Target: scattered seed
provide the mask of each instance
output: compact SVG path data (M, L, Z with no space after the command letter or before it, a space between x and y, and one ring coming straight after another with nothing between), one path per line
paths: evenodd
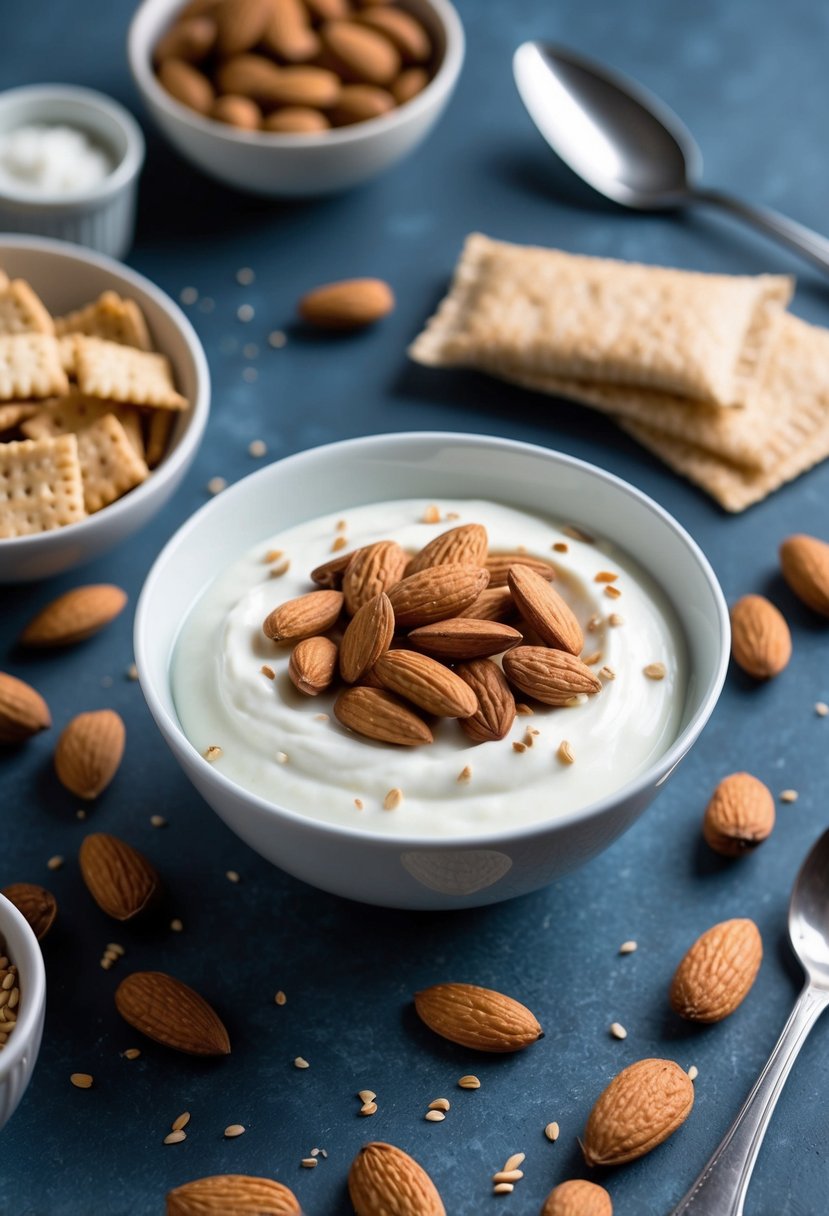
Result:
M422 519L422 523L431 524L439 523L441 519L441 513L439 508L435 505L429 505L425 510Z
M272 567L269 573L271 577L281 577L290 569L290 558L285 557Z
M687 1075L692 1082L696 1080L699 1074L697 1066L691 1065L687 1071Z
M357 1095L363 1104L369 1103L375 1100L377 1096L377 1094L369 1089L364 1089L360 1091L359 1090Z
M569 550L569 545L565 542L554 542L551 547L555 551L561 553L567 553Z
M396 786L389 790L384 799L383 805L383 809L389 811L396 809L403 803L403 791Z
M249 266L238 269L235 276L237 283L243 286L250 286L255 280L255 272Z
M182 1130L189 1122L191 1117L190 1112L185 1111L174 1120L171 1126L171 1131L176 1132Z
M617 573L612 572L605 570L600 570L594 577L594 582L609 584L614 583L619 577Z
M559 761L564 764L569 765L573 764L575 760L575 756L571 744L566 740L562 740L557 750L556 754Z
M270 564L276 561L284 555L284 551L280 549L273 549L266 552L263 558L263 562L266 564Z
M240 882L240 876L238 872L234 870L227 870L226 873L226 877L228 881L235 884Z
M471 766L466 765L461 771L456 779L458 783L467 783L471 780L472 774Z
M118 958L123 957L126 952L124 947L118 943L107 943L106 952L111 954Z
M573 525L565 525L560 529L563 533L573 539L578 540L584 543L595 544L595 538L588 533Z
M83 808L79 808L76 812L76 818L81 821L86 820L87 816L87 811Z
M615 680L616 676L615 671L608 665L604 665L599 672L599 676L611 681Z
M539 731L527 727L523 738L523 742L527 748L531 748L534 744L535 737L539 735Z
M638 947L638 943L634 940L627 940L620 945L618 953L621 955L627 955L636 951Z
M347 539L344 535L340 534L334 538L331 547L331 552L336 552L341 550L346 547L348 543Z
M267 665L263 665L260 669L260 673L270 680L274 680L276 675L275 671L271 667Z
M364 805L363 801L359 798L354 798L354 804L357 810L364 810Z
M575 708L587 702L587 694L576 694L566 699L563 707L570 708Z
M316 1147L311 1150L309 1155L312 1157L318 1157L321 1153L322 1150Z
M797 791L793 789L784 789L779 796L781 802L786 803L793 803L797 801L799 795Z
M534 716L534 711L530 706L525 703L516 703L516 713L521 716Z
M521 1166L527 1157L523 1152L513 1154L509 1157L502 1168L502 1172L506 1172L515 1169Z
M220 759L223 753L223 749L217 745L209 745L203 754L204 757L210 764Z
M593 651L582 660L587 666L595 666L602 658L602 651Z
M445 1120L445 1113L440 1110L428 1109L425 1115L425 1120L432 1122L440 1122Z
M588 632L596 632L600 627L602 623L602 618L598 615L594 615L588 620L587 627Z
M509 1182L499 1182L493 1186L493 1192L495 1195L506 1194L511 1194L514 1190L514 1184Z
M114 961L112 958L103 957L100 961L100 967L106 971L111 969L113 965Z
M330 720L328 713L319 713L314 715L314 720L320 722L324 723Z
M236 315L238 320L243 323L247 323L251 321L255 314L255 309L250 303L244 303L239 306L236 311Z
M170 929L174 932L178 933L183 931L184 926L182 920L179 918L173 918L170 923Z
M624 625L624 618L620 614L612 613L608 617L608 624L612 627L618 627Z
M298 1069L306 1069L310 1067L308 1061L301 1057L296 1057L293 1062L295 1067Z
M163 1142L166 1146L183 1142L187 1137L185 1132L182 1130L175 1130L165 1135Z
M624 1026L617 1022L613 1022L609 1028L610 1035L615 1039L620 1040L626 1039L628 1033Z
M276 755L276 759L277 763L282 764L287 764L289 759L288 756L285 752L279 751Z
M60 855L54 855L46 862L47 868L51 871L55 871L61 868L64 864L64 858Z
M829 704L819 701L814 705L815 713L820 717L826 717L829 713Z
M643 671L647 678L656 681L662 680L666 674L666 668L664 664L659 662L649 664L644 667Z
M524 1177L523 1171L518 1169L507 1171L500 1171L493 1175L492 1181L496 1184L501 1183L514 1183Z
M547 1124L544 1130L545 1137L551 1142L555 1142L559 1138L560 1132L560 1128L557 1121L553 1121Z
M311 1157L303 1158L300 1163L303 1168L310 1169L316 1168L318 1162L318 1158L312 1155Z
M347 529L347 521L344 519L339 519L335 525L335 530L338 532L345 532Z
M274 1000L276 1005L280 1006L284 1006L287 1002L287 998L285 992L281 990L278 990L275 995Z
M234 1138L244 1134L246 1130L244 1126L240 1124L231 1124L224 1129L224 1138Z
M362 1105L359 1112L361 1116L373 1116L377 1111L378 1107L376 1102L372 1101Z
M161 815L155 814L150 817L150 824L155 828L164 828L167 824L167 820Z
M265 456L267 452L267 446L263 440L259 439L253 439L248 446L248 452L251 457L258 458Z
M125 674L127 679L131 681L138 681L138 672L137 665L133 662L128 667Z
M198 299L198 290L194 287L185 287L180 291L179 298L182 304L187 305L195 304Z
M451 1105L448 1099L441 1097L429 1103L428 1110L438 1110L448 1112Z
M460 514L457 512L451 511L453 512L447 512L445 519L448 521L452 521L456 520L460 518Z
M140 1057L141 1053L140 1049L136 1048L130 1048L125 1050L122 1054L125 1059L132 1061Z
M226 479L220 476L213 476L207 483L206 488L209 494L215 496L227 488L227 483Z
M478 1077L470 1074L462 1076L458 1081L458 1086L463 1089L475 1090L481 1088L481 1083Z
M72 1073L70 1076L70 1081L73 1086L83 1089L89 1089L93 1084L93 1078L90 1074L84 1073Z
M518 741L513 741L512 746L513 750L518 753L522 753L527 750L527 746L524 742Z
M287 338L284 332L280 330L274 330L269 333L267 340L270 347L277 349L284 347L287 341Z
M604 593L606 597L614 599L620 598L622 594L621 590L615 584L609 584L605 586Z

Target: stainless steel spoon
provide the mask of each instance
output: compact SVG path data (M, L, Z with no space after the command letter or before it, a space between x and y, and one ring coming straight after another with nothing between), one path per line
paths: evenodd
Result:
M812 848L795 881L789 908L789 933L792 946L806 974L806 983L770 1057L731 1128L689 1191L670 1216L741 1216L752 1172L771 1116L792 1066L812 1026L829 1003L829 834L827 830Z
M770 209L750 205L721 192L698 185L702 164L701 152L686 127L668 107L635 82L560 46L533 41L522 44L514 54L513 69L518 91L533 121L550 146L572 170L601 194L626 207L644 210L673 210L696 204L717 205L801 253L829 273L829 240Z

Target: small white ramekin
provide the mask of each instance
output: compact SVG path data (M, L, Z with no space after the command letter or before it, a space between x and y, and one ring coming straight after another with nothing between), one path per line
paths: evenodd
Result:
M45 1014L46 986L45 970L41 950L33 931L23 916L9 900L0 894L0 953L7 949L9 958L18 968L20 993L19 1014L16 1027L9 1036L6 1046L0 1050L0 1130L13 1115L29 1083L39 1053Z
M46 236L79 244L118 259L124 258L132 245L138 178L144 160L145 144L139 125L124 107L99 92L58 83L20 87L0 93L0 134L27 125L69 125L86 133L108 153L114 166L107 177L91 190L64 195L48 195L23 187L13 188L7 183L0 184L0 231Z

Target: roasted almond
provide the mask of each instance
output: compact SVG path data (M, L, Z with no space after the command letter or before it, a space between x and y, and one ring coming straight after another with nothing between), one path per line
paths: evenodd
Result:
M351 1166L348 1178L349 1195L356 1216L446 1216L444 1206L436 1187L427 1173L413 1158L398 1148L382 1142L367 1143L360 1149Z
M278 104L282 93L282 69L276 66L269 58L259 54L245 53L234 56L218 65L215 77L219 93L240 95L252 98L260 104L269 106Z
M421 64L428 61L432 52L431 40L423 25L409 13L400 8L382 5L365 9L355 16L354 20L385 35L396 48L405 64Z
M279 69L270 86L268 102L283 105L314 107L322 109L335 106L339 99L342 86L340 79L335 73L320 67L294 65Z
M676 970L670 989L670 1004L674 1011L686 1019L704 1023L718 1022L733 1013L745 998L753 985L762 960L763 949L759 931L752 919L740 918L719 923L703 934L686 953Z
M325 636L313 636L300 641L294 648L289 661L288 670L289 677L298 690L308 695L314 696L326 690L332 683L337 668L338 646Z
M405 573L410 575L427 568L449 564L471 565L480 567L485 565L488 549L488 536L485 528L478 524L465 524L438 535L411 558Z
M611 1197L604 1187L583 1179L573 1179L559 1184L550 1192L542 1208L540 1216L613 1216L613 1211Z
M584 1157L588 1165L617 1166L636 1159L651 1151L669 1137L688 1118L694 1102L694 1086L687 1073L674 1061L650 1058L631 1064L614 1078L599 1097L589 1116L582 1143Z
M400 627L416 627L459 615L477 599L488 583L488 572L480 567L450 564L425 569L405 578L391 589L389 595L395 615L396 625Z
M710 847L721 855L735 857L753 849L769 836L775 824L775 804L771 791L759 780L747 772L738 772L726 777L718 784L706 808L703 823L703 836Z
M343 126L370 120L386 113L395 107L395 99L387 90L375 85L354 84L345 86L341 89L336 106L330 112L330 118L333 126Z
M500 667L490 659L478 659L458 664L456 674L472 689L478 700L478 708L473 715L461 721L461 726L467 737L477 743L497 740L506 737L516 717L516 703L512 692Z
M242 1175L217 1175L194 1180L171 1190L166 1197L166 1216L301 1216L301 1208L293 1192L286 1186L272 1179Z
M298 313L307 323L323 329L344 330L356 329L375 323L392 311L395 305L394 295L388 284L381 280L369 278L358 278L331 283L316 288L302 297L298 305Z
M543 703L555 706L566 706L573 697L582 694L593 695L601 690L601 683L591 669L575 656L565 651L533 646L519 646L505 653L503 660L503 668L508 680L527 695Z
M472 1049L495 1053L507 1053L521 1050L542 1037L544 1032L531 1011L519 1002L496 991L468 984L447 983L435 985L416 994L414 999L417 1012L426 1025L436 1033L453 1042Z
M127 602L127 594L120 588L114 585L103 584L77 587L63 594L43 608L28 624L21 635L20 641L24 646L41 648L62 646L78 642L95 634L120 614Z
M1 893L20 911L32 929L38 940L42 939L50 929L57 915L57 903L52 893L40 886L30 883L15 883L4 888Z
M203 115L208 115L215 99L214 88L206 76L191 64L180 59L170 57L163 60L158 69L158 79L162 86L175 100Z
M271 612L263 623L263 633L274 641L297 641L324 633L336 624L343 606L343 596L341 592L332 590L322 590L309 593L285 602Z
M805 534L789 536L781 545L779 555L783 577L796 596L811 609L824 616L829 616L829 543Z
M222 56L229 57L247 51L260 42L272 17L271 0L221 0L212 12L217 26L217 49Z
M347 611L352 616L364 605L382 592L387 592L401 580L408 560L407 555L400 545L393 541L384 540L363 548L355 554L345 570L342 587Z
M349 623L341 642L339 660L340 672L346 683L354 683L364 675L390 646L394 632L394 614L388 596L382 591L360 607Z
M360 686L346 689L338 697L333 708L334 715L343 726L376 741L406 746L413 746L433 742L433 735L429 727L413 710L397 697L384 690L371 687Z
M254 101L249 98L238 95L225 94L217 98L210 111L210 117L216 120L244 130L256 130L261 126L262 118L261 111Z
M421 627L409 633L408 641L419 649L442 660L465 660L498 654L522 642L522 634L514 628L498 622L465 617L456 617Z
M230 1054L230 1043L226 1028L211 1006L194 990L176 978L161 972L133 972L121 982L115 992L115 1002L118 1012L132 1027L156 1042L188 1054L203 1056Z
M113 710L101 710L76 715L64 729L57 743L54 759L56 773L62 784L78 797L88 800L96 798L112 781L120 764L125 744L125 727L119 715Z
M104 833L93 833L85 837L79 850L79 861L82 878L96 903L106 914L119 921L129 920L144 910L160 890L160 881L157 872L142 854L118 837Z
M215 43L217 32L216 22L212 17L204 15L190 18L176 22L159 41L155 46L154 59L158 63L169 57L187 62L198 62L207 55Z
M505 622L516 615L516 608L508 585L495 587L488 587L464 610L462 617L474 619Z
M384 687L411 702L426 712L442 717L467 718L476 712L478 707L477 697L469 685L447 667L428 656L404 649L394 649L383 654L374 665L373 672Z
M420 67L411 67L403 71L390 86L391 92L398 105L402 105L409 101L423 91L430 79L428 72Z
M314 21L336 20L348 16L350 11L350 5L349 0L304 0L305 5Z
M548 581L554 580L556 576L555 568L550 562L519 551L489 553L486 562L486 567L490 575L489 588L507 586L509 569L518 565L531 569Z
M545 578L527 566L517 565L508 571L508 584L514 600L520 611L539 635L549 646L566 651L574 655L580 654L584 645L584 636L576 616L563 598Z
M324 47L345 77L354 81L376 85L386 85L395 79L401 69L401 58L397 49L386 35L352 21L325 21L320 31Z
M0 672L0 745L18 744L51 726L51 717L47 704L41 695L27 683L7 673Z
M319 111L305 106L284 106L274 111L265 117L262 124L263 130L278 133L311 133L327 130L331 125L327 117Z
M769 679L779 674L787 665L791 657L792 647L791 635L787 623L778 609L765 597L758 595L747 595L736 602L731 610L732 642L732 657L739 667L756 679Z
M310 60L318 54L320 49L320 40L311 28L307 9L301 0L271 0L271 16L263 36L263 45L279 58L289 62L301 62Z
M312 581L322 588L338 590L341 588L344 575L349 563L363 550L358 550L340 554L312 570L310 577Z

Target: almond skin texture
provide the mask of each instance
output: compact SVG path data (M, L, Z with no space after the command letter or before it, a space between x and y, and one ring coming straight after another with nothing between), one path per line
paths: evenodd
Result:
M64 646L83 640L95 634L120 614L127 602L127 595L120 587L103 584L78 587L62 595L42 609L25 628L20 639L22 646L42 648Z
M47 704L41 695L27 683L6 673L0 672L0 745L11 745L20 743L51 726L51 717Z
M733 1013L746 997L754 982L762 960L762 941L756 925L749 919L733 919L713 926L696 941L679 964L670 988L670 1003L675 1012L689 1020L706 1023L718 1022Z
M570 1180L556 1186L549 1194L541 1210L540 1216L612 1216L613 1211L611 1198L605 1188L585 1180Z
M340 645L340 672L346 683L354 683L364 675L390 646L394 632L394 614L387 595L382 592L362 605L349 623Z
M392 541L380 541L358 551L345 569L342 586L347 612L352 616L366 603L382 592L387 592L402 579L408 559L406 554L400 545Z
M477 697L469 685L447 667L428 656L404 649L397 649L386 653L374 664L373 673L385 688L411 702L426 712L440 717L467 718L476 712L478 707Z
M388 284L379 279L364 278L341 281L321 286L303 296L298 305L299 315L309 324L319 328L337 330L349 330L361 328L375 323L391 312L395 305L394 295Z
M290 679L298 690L307 695L314 696L324 691L332 684L337 668L338 648L334 642L323 636L315 636L300 641L295 647L289 660L288 673Z
M50 929L57 915L57 903L54 896L48 890L35 884L27 883L16 883L4 888L1 893L20 911L32 929L38 940L42 939Z
M526 566L517 565L509 570L507 580L512 596L522 615L546 644L574 655L580 654L584 645L584 637L580 624L567 603L549 582L535 571Z
M423 570L405 578L391 589L389 595L395 615L396 625L400 627L416 627L463 614L463 610L475 601L488 584L488 572L484 569L472 566L449 564Z
M515 1000L496 991L468 984L449 983L436 985L416 994L414 999L417 1012L426 1025L436 1033L457 1044L477 1050L495 1053L508 1053L522 1050L543 1036L542 1028L530 1010Z
M344 126L376 118L394 108L396 99L386 90L374 85L356 84L345 86L341 89L336 107L329 113L333 126Z
M488 549L488 539L485 527L478 524L466 524L450 530L436 537L420 550L410 561L406 571L407 575L413 574L430 567L448 564L461 564L477 566L485 566Z
M427 1173L412 1157L394 1146L380 1142L365 1144L355 1158L349 1171L348 1182L349 1194L356 1216L446 1216L445 1208L436 1187Z
M787 538L780 547L779 558L784 579L797 597L817 613L829 618L829 543L802 533Z
M555 570L552 564L542 559L518 552L508 552L504 553L490 553L485 564L490 574L489 587L507 586L508 574L510 569L518 565L533 570L547 581L552 581L556 578Z
M87 835L82 843L79 853L81 875L93 899L106 914L120 921L129 920L146 908L160 890L160 881L157 873L144 856L127 843L112 835L101 833Z
M779 674L787 665L791 656L792 644L789 628L780 611L767 598L757 595L747 595L735 603L731 610L732 642L732 656L736 664L749 675L759 680L770 679Z
M160 65L158 71L158 79L163 87L172 97L183 105L204 115L208 115L215 99L214 89L207 77L189 63L172 57L164 60Z
M360 549L349 553L341 554L317 567L312 571L310 577L313 582L323 589L332 589L337 590L341 589L345 572L351 562L362 550Z
M177 979L164 973L147 971L130 974L120 983L115 993L115 1004L120 1015L135 1029L157 1042L187 1054L203 1056L226 1055L230 1053L230 1041L225 1027L211 1006L195 991Z
M221 0L212 12L218 28L217 37L217 46L221 55L229 57L251 49L261 40L271 19L272 13L270 0Z
M433 742L433 736L429 727L413 710L397 697L382 689L360 686L347 689L338 696L333 708L334 715L343 726L376 741L406 746L414 746Z
M688 1118L694 1102L694 1086L686 1072L674 1061L650 1058L639 1061L627 1067L614 1078L599 1097L589 1116L582 1143L584 1158L588 1165L617 1166L636 1159L651 1151L669 1137Z
M335 625L338 619L344 602L342 593L334 590L323 590L310 593L285 602L270 613L263 624L263 633L274 641L297 641L324 633Z
M237 55L221 63L216 73L216 82L220 93L239 95L251 98L261 104L268 106L279 104L279 100L282 94L282 70L266 57L261 55L246 53Z
M507 652L503 659L503 668L508 680L527 695L548 705L563 706L574 696L581 694L593 695L601 690L601 683L591 669L570 653L537 646L519 646Z
M763 842L770 834L775 824L775 801L769 789L755 777L745 772L737 772L723 779L718 785L706 809L703 822L703 836L709 846L716 852L724 856L733 857L741 856Z
M54 757L55 769L59 780L68 790L82 799L93 800L110 784L120 764L125 744L125 727L119 715L110 709L79 714L64 729L58 741Z
M391 91L398 105L403 105L422 92L429 82L429 76L425 69L418 67L412 67L403 71L391 85Z
M252 1216L301 1216L301 1208L293 1192L281 1183L269 1179L242 1175L218 1175L195 1180L178 1187L168 1193L166 1199L166 1216Z
M496 587L489 587L482 592L473 603L464 610L461 617L482 620L505 622L514 617L516 612L515 604L508 586L504 585Z
M489 659L479 659L458 664L456 674L468 684L478 698L478 708L473 715L461 721L461 727L468 738L477 743L492 741L504 738L511 728L516 716L516 705L514 696L500 667Z
M330 21L323 25L320 32L324 47L334 59L345 77L356 82L385 86L395 79L401 69L401 57L395 46L386 35L351 21Z
M517 629L498 622L459 617L417 628L408 635L408 641L427 654L445 660L466 660L498 654L524 641L522 635Z

